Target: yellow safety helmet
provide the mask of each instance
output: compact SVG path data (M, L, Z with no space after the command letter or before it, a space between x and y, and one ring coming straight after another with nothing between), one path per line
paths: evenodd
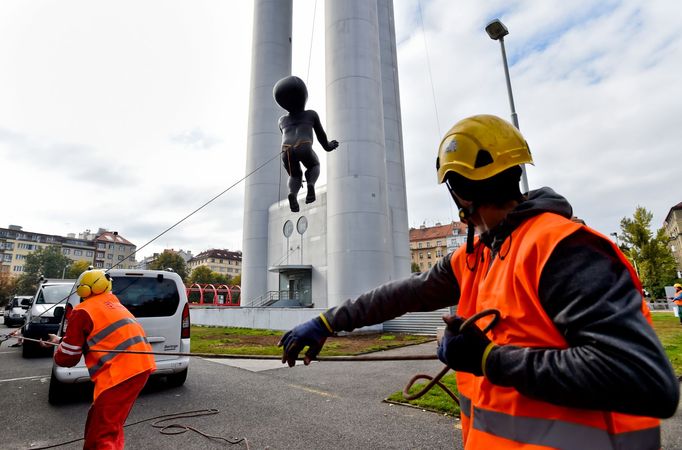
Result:
M84 299L94 295L101 294L112 290L112 283L110 275L101 270L90 270L83 273L81 277L76 291L79 296Z
M532 156L527 143L516 127L501 118L491 115L476 115L457 122L446 134L440 144L437 159L437 174L439 183L443 183L448 172L452 171L470 180L477 181L488 179L512 167L525 163L533 164Z
M674 288L678 289L682 289L682 284L679 283L675 283L674 286Z

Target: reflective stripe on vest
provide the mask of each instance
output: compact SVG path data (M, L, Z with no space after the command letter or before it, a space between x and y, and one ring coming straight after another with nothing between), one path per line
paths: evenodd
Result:
M660 448L660 431L658 427L644 429L625 433L611 434L604 430L567 421L515 416L504 413L474 408L473 428L500 437L519 442L561 449L599 449L632 450L655 449Z
M113 349L118 352L99 352L96 353L104 355L99 358L98 362L88 369L90 376L93 377L101 369L104 364L120 354L122 354L117 351L125 350L138 343L143 342L148 343L147 339L143 336L134 336L118 345Z
M92 347L105 338L114 331L119 328L129 323L137 323L135 319L131 318L124 318L113 323L105 328L99 332L94 336L87 340L88 347Z
M466 449L504 448L512 439L520 449L526 444L534 449L540 447L593 449L651 449L660 447L659 420L652 418L611 412L565 407L524 396L513 388L494 385L486 378L458 371L457 382L461 397L462 421ZM532 348L567 348L568 344L545 311L537 293L540 276L547 260L558 243L566 237L580 229L586 230L610 243L609 239L588 228L551 213L544 213L527 220L518 227L503 245L503 258L492 259L489 249L481 247L480 240L476 241L475 264L467 264L465 249L461 248L453 254L451 264L461 292L458 314L467 317L488 308L499 309L502 319L488 335L498 345L513 345ZM620 251L613 244L614 250L632 276L635 287L641 292L641 285L634 271ZM649 314L642 299L642 312L649 320Z

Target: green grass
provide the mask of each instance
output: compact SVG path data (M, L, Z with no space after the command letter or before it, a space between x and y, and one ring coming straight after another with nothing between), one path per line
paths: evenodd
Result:
M459 405L456 404L449 395L444 392L439 386L434 386L425 394L421 397L407 402L402 395L402 390L395 392L388 397L387 400L399 403L408 403L422 408L428 410L443 413L454 416L459 416L460 410ZM459 396L456 385L454 372L450 372L441 379L441 382L452 391L455 395ZM428 383L428 379L426 382L415 384L407 393L414 394L423 388Z
M672 312L657 312L652 314L653 326L672 364L674 371L678 376L682 375L682 326L679 319L675 317Z
M281 355L282 349L276 346L283 332L274 330L225 327L192 326L191 333L191 351L198 353L257 355ZM430 341L433 337L388 333L380 334L376 333L367 335L334 337L329 338L324 346L320 356L338 356L355 355L373 352Z

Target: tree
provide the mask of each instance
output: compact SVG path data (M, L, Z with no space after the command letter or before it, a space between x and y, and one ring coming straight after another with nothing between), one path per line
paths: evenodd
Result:
M185 260L178 254L170 250L166 250L158 256L150 265L150 269L163 270L169 268L176 272L184 281L188 275Z
M61 246L53 245L48 247L39 249L31 253L26 256L26 261L24 265L24 274L28 274L37 278L41 275L47 278L63 278L66 270L73 263L70 259L62 254Z
M9 300L16 292L16 279L8 272L0 272L0 306L4 306Z
M620 224L622 233L620 247L636 269L644 287L655 298L665 297L664 286L673 284L676 274L675 269L676 265L674 258L668 246L668 239L663 228L659 229L654 236L650 228L653 215L643 207L638 205L632 218L623 218Z
M66 274L66 278L72 279L76 279L91 266L90 261L80 260L73 263L67 270Z
M239 274L232 278L231 277L230 283L231 285L240 286L241 284L241 274Z
M411 272L413 273L417 273L421 272L421 270L419 266L416 262L412 262L411 265Z
M190 284L196 283L201 284L212 284L216 285L221 284L225 284L227 285L233 283L228 276L212 271L208 266L202 265L193 270L188 280Z

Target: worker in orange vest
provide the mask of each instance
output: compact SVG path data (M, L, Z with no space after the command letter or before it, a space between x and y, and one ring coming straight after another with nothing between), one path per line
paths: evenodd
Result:
M279 343L283 348L283 361L293 366L304 346L309 346L303 361L307 364L318 355L327 337L334 333L383 322L408 312L436 310L457 305L457 315L443 317L447 327L437 352L439 359L455 370L460 398L463 439L465 449L660 449L659 419L674 415L679 402L679 385L667 356L651 326L640 283L635 272L620 250L606 237L584 225L571 221L572 208L566 199L547 187L521 194L519 187L522 165L533 162L526 140L513 125L495 116L481 115L463 119L450 129L440 144L436 166L439 183L445 183L468 229L467 244L446 256L427 272L388 283L330 309L285 333ZM490 318L462 327L464 320L487 309L497 310L501 317L486 334L481 329Z
M682 323L682 284L678 283L675 283L674 286L675 291L675 295L674 296L670 298L674 302L675 306L678 310L678 314L680 321L681 325Z
M64 326L65 332L63 339L53 334L49 335L50 342L59 344L53 358L58 366L71 367L77 364L83 354L91 378L95 386L93 403L89 411L85 428L84 449L124 449L124 435L123 426L134 403L150 375L156 368L154 357L148 354L115 353L110 350L152 351L142 327L112 292L112 282L109 275L101 270L89 270L82 275L77 288L77 293L84 301L75 307L68 315Z

